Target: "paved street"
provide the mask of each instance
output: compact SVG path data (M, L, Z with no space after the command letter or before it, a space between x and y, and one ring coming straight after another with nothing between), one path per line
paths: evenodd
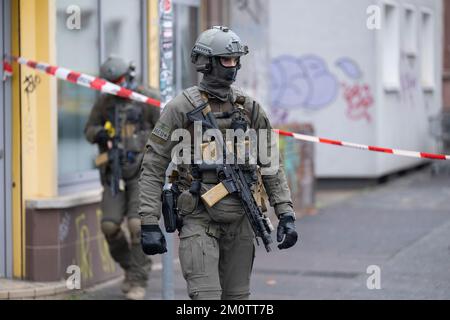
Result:
M450 299L450 177L437 178L430 175L429 168L394 180L380 186L348 190L322 191L318 193L319 214L298 220L297 225L300 235L300 244L287 251L276 250L268 255L262 247L258 247L252 280L252 299ZM118 282L91 291L65 297L71 299L122 299ZM381 271L381 290L368 290L366 284L368 276L366 269L371 265L379 266ZM161 270L156 270L150 275L148 299L161 299ZM175 265L175 298L187 299L185 284L181 276L178 263Z

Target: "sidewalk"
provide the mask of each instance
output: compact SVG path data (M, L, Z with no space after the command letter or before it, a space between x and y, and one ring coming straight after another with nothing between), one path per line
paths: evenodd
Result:
M297 223L301 242L291 250L285 251L275 250L270 256L258 249L252 281L253 299L383 299L450 299L450 176L430 176L429 168L397 179L380 186L366 188L354 195L321 209L319 214L313 217L307 217ZM366 284L370 276L367 272L368 266L376 266L380 269L381 290L370 290Z

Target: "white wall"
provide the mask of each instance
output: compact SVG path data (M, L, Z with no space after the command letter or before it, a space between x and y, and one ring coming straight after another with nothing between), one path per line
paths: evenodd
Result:
M396 1L397 4L408 3L426 5L434 13L435 55L435 86L433 92L425 96L420 86L419 47L416 60L411 66L402 59L399 45L397 74L404 79L393 92L386 92L383 83L382 65L383 61L382 30L368 30L366 9L374 3L382 8L383 1L376 2L369 0L285 0L281 1L269 0L271 77L273 83L270 89L272 120L278 119L280 123L297 122L312 122L318 136L365 144L433 152L431 139L428 135L428 115L441 107L440 73L441 33L441 0L426 0ZM418 163L414 160L325 145L317 146L316 169L318 177L374 177ZM403 26L399 24L399 40L403 38ZM403 15L403 6L398 5L399 12ZM420 36L418 30L414 36Z
M378 1L380 6L394 2L399 13L400 20L399 63L398 74L400 81L398 86L389 88L382 77L382 72L377 73L378 90L377 117L377 139L379 144L411 150L430 152L436 151L434 140L430 135L428 118L438 113L442 107L442 35L443 29L442 25L443 9L441 0L408 0L406 1ZM389 156L378 155L377 173L381 174L398 170L412 165L420 161L409 158L397 157L393 159ZM424 29L421 23L421 15L423 11L432 13L434 20L432 31L434 48L430 47L422 41L421 36ZM383 51L387 49L383 44L383 30L376 33L377 53L377 65L383 66ZM434 73L434 86L430 87L427 83L422 83L423 74L421 68L422 59ZM412 11L416 18L416 25L411 28L407 26L404 14L407 9ZM434 49L432 66L425 59L425 50ZM411 35L416 43L416 50L411 50L408 45L408 39Z

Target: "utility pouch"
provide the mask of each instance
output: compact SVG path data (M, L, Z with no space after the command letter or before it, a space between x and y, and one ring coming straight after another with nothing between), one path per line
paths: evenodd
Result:
M194 194L188 190L185 190L185 191L181 193L178 199L178 207L180 215L183 216L193 214L198 205L199 194Z
M177 200L179 193L177 186L172 184L167 184L164 188L162 194L162 211L164 222L165 228L167 233L174 233L177 228L180 232L182 225L182 220L178 213L177 204Z

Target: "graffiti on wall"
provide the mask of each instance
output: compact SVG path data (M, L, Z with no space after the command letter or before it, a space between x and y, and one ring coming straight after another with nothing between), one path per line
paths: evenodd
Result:
M71 264L78 266L80 269L83 282L84 282L94 279L94 269L96 269L97 253L95 249L90 245L97 243L97 248L101 263L101 268L104 273L109 274L116 272L116 264L110 254L108 245L100 229L102 214L101 210L97 210L96 215L97 223L94 231L91 226L89 228L88 218L85 213L81 213L76 216L74 220L77 240L76 243L76 255ZM66 213L63 218L59 227L59 234L60 240L67 238L71 221L70 215Z
M271 66L271 74L272 112L277 122L282 123L286 122L291 112L299 108L311 111L317 111L329 107L337 98L340 91L347 106L346 115L350 120L356 120L364 119L370 122L369 108L373 106L374 100L369 85L363 82L363 74L358 64L350 58L345 57L337 60L335 65L344 79L339 80L338 75L330 71L327 62L322 58L316 55L306 55L299 57L284 55L273 60Z
M78 236L77 257L77 264L80 268L83 279L87 280L93 278L92 263L92 256L90 248L90 234L88 226L85 221L86 221L86 214L80 214L75 220L76 228Z
M344 97L347 104L347 109L346 113L348 118L356 121L361 119L365 119L369 124L372 120L371 116L369 112L369 108L373 105L374 100L370 89L367 84L362 85L358 84L349 85L345 83L342 83Z
M361 81L363 78L363 74L358 64L353 59L346 57L337 60L335 64L337 68L341 70L346 77L347 78L340 83L343 91L343 97L347 106L346 114L349 119L357 121L357 120L364 119L370 123L372 119L368 109L373 106L374 99L369 86Z
M416 94L418 85L418 81L416 75L417 74L415 70L416 65L414 56L409 56L403 50L400 57L400 97L401 101L404 106L413 107L415 106L416 98Z
M26 103L26 111L24 114L24 149L27 154L31 154L34 153L36 144L36 137L31 107L31 95L35 93L38 87L41 83L41 78L37 75L31 74L25 76L23 83L23 90L26 96L25 105Z
M323 59L317 56L311 55L298 58L290 56L282 56L274 60L271 65L272 85L272 105L287 108L292 108L299 107L312 110L318 110L324 108L335 99L338 91L338 82L335 76L329 72L328 67Z
M78 265L80 268L83 280L86 281L94 277L94 273L93 271L94 267L93 254L95 255L95 248L91 248L91 244L96 238L101 264L102 271L106 273L112 273L116 272L116 264L110 254L109 247L107 242L100 228L101 224L102 216L103 215L101 210L97 210L96 213L97 226L95 230L90 230L87 220L86 214L82 213L75 218L75 222L77 238L77 246L76 261L74 264ZM59 229L65 229L62 225L68 223L67 221L70 221L70 216L66 222L64 217L63 221ZM95 236L94 239L91 235L92 231Z
M110 254L109 247L107 242L99 227L98 233L102 235L97 238L98 242L98 249L100 254L102 270L106 273L112 273L116 271L116 265ZM97 220L97 225L100 226L101 224L103 214L101 210L97 210L96 212Z
M362 78L363 74L359 66L353 59L346 57L337 60L335 64L347 77L354 80L358 80Z
M35 91L41 82L41 77L40 79L39 75L29 75L25 77L24 84L24 89L25 93L30 94L34 92L36 92Z
M58 230L58 238L60 242L64 242L66 239L69 233L70 226L71 220L70 214L67 212L65 212L61 222L59 225Z

